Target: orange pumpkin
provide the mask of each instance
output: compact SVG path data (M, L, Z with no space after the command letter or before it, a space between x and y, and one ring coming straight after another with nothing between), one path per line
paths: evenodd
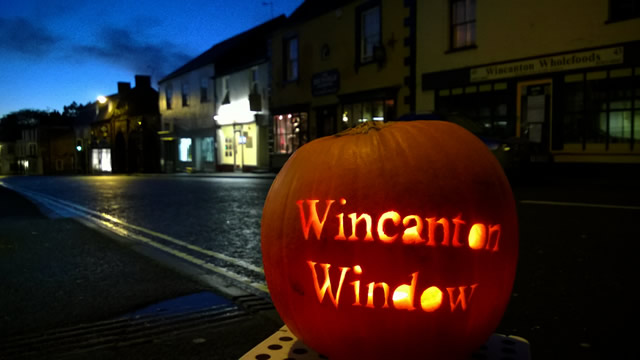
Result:
M265 274L273 303L290 330L310 347L332 359L465 358L484 343L496 328L508 303L515 275L518 246L517 216L511 188L497 160L479 139L458 125L439 121L414 121L410 122L368 123L337 135L318 139L306 144L293 154L274 181L265 202L262 220L262 249Z

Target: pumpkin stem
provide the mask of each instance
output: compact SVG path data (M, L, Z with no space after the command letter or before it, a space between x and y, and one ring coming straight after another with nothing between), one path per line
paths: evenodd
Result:
M367 121L352 127L344 130L333 136L339 137L341 136L352 135L367 134L369 131L374 130L378 131L385 127L389 126L391 123L385 123L378 121Z

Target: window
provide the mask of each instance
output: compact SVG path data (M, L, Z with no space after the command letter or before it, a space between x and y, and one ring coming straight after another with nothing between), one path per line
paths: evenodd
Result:
M640 17L640 0L609 0L609 20L610 22L626 20Z
M468 47L475 45L476 37L476 0L452 0L450 8L451 16L451 32L450 36L452 49L458 49Z
M395 99L381 99L375 100L352 103L342 105L342 114L340 124L340 131L352 127L357 126L359 123L369 121L386 121L393 120L395 117Z
M563 91L563 144L581 144L587 147L591 144L606 144L606 148L629 149L636 146L640 141L640 89L634 82L634 78L631 74L631 69L622 69L623 76L616 76L616 70L609 71L608 77L606 72L592 72L579 77L573 76L566 76Z
M274 147L275 145L274 152L282 154L291 154L301 146L307 142L307 112L298 113L278 115L274 116L274 132L275 136Z
M171 84L167 84L165 90L165 95L166 109L168 110L172 109L172 104L173 88Z
M165 89L165 93L166 109L168 110L172 109L172 104L173 88L171 84L167 84L166 88Z
M192 161L192 139L190 138L180 138L179 145L179 160L183 162L188 162Z
M285 81L296 81L298 78L298 37L292 37L284 40L284 44L285 56L284 55L285 63L284 61L285 70L284 68Z
M212 137L204 137L202 143L202 152L204 161L209 162L213 162L214 160L214 138Z
M363 8L359 9L359 57L359 63L368 63L376 60L376 51L380 48L381 42L381 31L380 10L380 6L372 6L374 7Z
M201 79L200 86L200 102L203 103L208 102L209 97L208 96L209 79L205 77Z
M181 91L182 99L182 106L185 107L189 106L188 96L189 92L189 84L187 83L183 83L182 86L182 93Z
M224 76L222 79L222 91L223 97L222 104L230 104L229 84L229 76Z

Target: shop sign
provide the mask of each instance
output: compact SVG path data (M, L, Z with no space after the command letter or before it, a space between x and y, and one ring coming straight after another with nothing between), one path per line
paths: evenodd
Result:
M609 48L551 56L537 58L529 60L514 62L474 68L470 69L470 82L492 80L513 77L524 76L536 74L570 70L623 63L624 57L624 48L623 46Z
M312 76L312 95L315 96L327 95L336 93L339 89L340 83L340 78L338 70L335 69L318 73L317 73Z

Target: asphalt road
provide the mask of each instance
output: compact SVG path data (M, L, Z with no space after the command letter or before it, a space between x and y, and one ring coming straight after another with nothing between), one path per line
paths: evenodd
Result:
M635 308L635 259L639 250L640 196L635 168L577 167L518 178L514 186L520 225L520 254L517 275L511 302L497 332L520 336L530 341L533 359L574 358L598 359L619 356L627 359L637 352L634 341L638 312ZM28 177L2 179L5 183L62 198L94 210L121 218L130 223L220 252L260 267L259 230L262 205L270 184L269 180L116 176L112 177Z

